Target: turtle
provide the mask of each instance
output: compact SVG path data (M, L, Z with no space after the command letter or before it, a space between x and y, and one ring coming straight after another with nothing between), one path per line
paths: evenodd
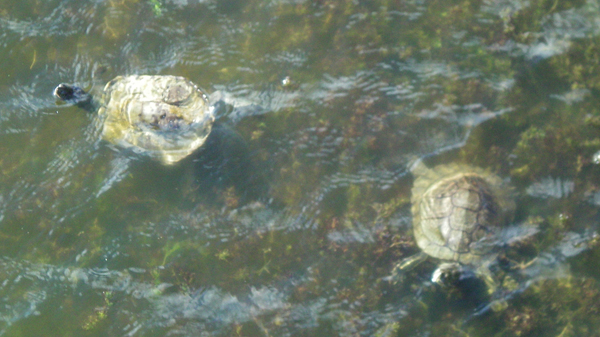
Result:
M108 82L99 98L74 85L62 83L55 88L54 94L58 99L78 106L90 112L97 112L102 124L102 139L124 148L130 148L137 152L145 153L166 165L173 165L189 155L204 144L211 131L215 119L212 107L209 104L208 96L192 82L184 77L167 75L134 75L130 76L119 76Z
M488 266L493 261L506 238L506 230L514 217L515 203L512 197L512 188L498 176L481 168L458 164L439 165L430 170L419 160L410 168L415 178L412 190L411 205L414 238L421 252L400 262L394 269L394 275L410 269L429 257L436 258L442 262L432 275L432 282L445 286L455 284L459 280L474 276L483 276L485 283L492 286Z

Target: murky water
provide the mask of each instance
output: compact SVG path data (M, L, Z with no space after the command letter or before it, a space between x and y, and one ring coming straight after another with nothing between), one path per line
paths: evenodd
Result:
M599 67L600 2L594 1L364 1L44 0L0 1L0 336L294 336L591 335L600 330L597 314L600 301L597 236L600 202L600 166L593 162L600 148ZM389 279L397 262L418 252L412 233L410 165L419 157L429 166L456 162L486 168L512 184L517 207L512 229L496 243L504 252L493 270L499 288L483 296L475 289L445 290L429 282L438 261L431 259L393 282ZM213 104L225 104L233 109L219 109L215 131L201 150L174 166L165 166L150 157L101 140L102 122L92 113L58 102L51 93L59 82L74 83L97 94L112 77L131 74L184 75L208 93ZM536 234L522 235L522 228L535 228Z

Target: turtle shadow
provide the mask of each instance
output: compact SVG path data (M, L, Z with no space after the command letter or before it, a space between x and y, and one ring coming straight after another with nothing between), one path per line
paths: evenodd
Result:
M189 168L193 170L194 185L197 189L196 194L201 202L208 203L218 202L219 198L214 195L219 195L227 199L236 199L236 203L240 205L255 201L265 201L268 197L269 186L265 174L264 165L259 165L247 143L239 133L225 123L216 123L213 128L204 145L186 161L191 162Z
M228 125L223 123L214 124L211 132L202 146L189 156L174 165L165 166L146 156L130 154L134 159L131 164L130 173L136 179L135 186L130 192L147 199L154 199L160 203L173 204L183 208L192 208L200 204L220 208L224 206L233 207L241 206L256 201L264 202L268 199L269 185L265 176L264 166L255 161L252 151L242 136Z

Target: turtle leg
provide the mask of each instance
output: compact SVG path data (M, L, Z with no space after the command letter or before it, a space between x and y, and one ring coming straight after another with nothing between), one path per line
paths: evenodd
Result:
M524 270L528 268L535 263L538 259L538 257L536 257L526 262L520 261L521 262L517 262L511 259L508 259L512 266L508 267L512 270Z
M416 254L408 257L402 260L397 264L393 267L391 276L385 278L395 284L401 282L404 278L407 272L412 270L427 259L428 255L424 252L420 252Z

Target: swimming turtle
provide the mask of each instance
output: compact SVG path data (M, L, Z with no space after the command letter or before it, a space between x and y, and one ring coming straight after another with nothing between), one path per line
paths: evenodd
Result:
M401 261L394 269L395 274L405 271L428 257L437 258L443 262L433 274L432 281L444 285L452 284L462 278L474 275L488 275L485 266L497 255L497 251L505 237L503 232L512 218L516 206L511 196L511 188L497 176L480 168L456 164L441 165L429 170L420 160L410 169L415 177L411 198L414 236L421 253Z
M109 142L125 148L131 148L138 152L145 153L167 165L176 163L189 155L202 145L210 133L215 117L209 105L207 95L188 79L177 76L142 75L138 76L119 76L108 82L104 88L101 98L97 98L76 86L63 83L57 86L53 92L56 97L68 103L74 104L88 111L97 112L102 124L102 138Z

